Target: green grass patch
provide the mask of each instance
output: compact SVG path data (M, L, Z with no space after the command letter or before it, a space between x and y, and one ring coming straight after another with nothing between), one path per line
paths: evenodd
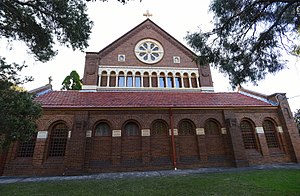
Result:
M276 170L252 171L247 172L229 173L199 174L183 176L175 176L153 177L108 180L104 180L56 181L29 183L20 183L0 185L0 194L3 195L74 195L159 195L273 195L300 195L300 170L294 169L280 169Z

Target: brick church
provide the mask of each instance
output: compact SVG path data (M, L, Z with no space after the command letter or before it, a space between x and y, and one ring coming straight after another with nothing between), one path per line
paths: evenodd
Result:
M216 93L214 90L210 67L206 65L199 65L194 61L196 54L194 53L149 19L146 20L103 49L99 52L87 52L83 80L83 91L53 91L50 84L36 90L38 96L36 100L41 103L44 111L38 122L38 132L30 141L15 143L11 146L3 168L3 175L74 175L101 172L130 171L195 168L204 167L242 167L251 165L296 162L300 162L300 139L285 94L264 95L241 88L236 92Z

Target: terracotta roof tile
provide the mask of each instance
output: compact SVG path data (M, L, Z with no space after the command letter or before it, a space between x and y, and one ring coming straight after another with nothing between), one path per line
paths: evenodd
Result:
M247 107L252 106L272 106L271 104L236 92L228 93L215 93L193 92L91 92L69 91L54 91L37 97L36 100L41 103L43 108L123 108L130 108L134 107L139 108L174 107L238 107L243 106Z

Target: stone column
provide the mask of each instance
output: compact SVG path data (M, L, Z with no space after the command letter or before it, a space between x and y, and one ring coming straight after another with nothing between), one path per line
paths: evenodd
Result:
M143 83L143 79L144 75L141 75L141 88L145 87L144 86Z
M127 87L127 74L125 75L124 73L124 87Z
M157 85L159 89L160 87L160 76L158 74L157 79Z
M132 75L132 81L133 79L132 83L132 87L137 87L135 86L136 84L136 76L134 75Z
M164 76L165 79L165 82L164 87L168 88L169 87L168 84L168 78L165 74L165 78Z
M110 76L107 72L107 82L106 87L109 87L110 80Z
M118 87L119 85L119 76L120 75L116 74L116 80L115 87Z
M199 82L199 76L196 76L196 83L198 89L200 87Z
M100 88L101 84L101 75L98 75L99 80L98 81L98 85Z
M183 76L180 77L181 81L181 87L184 88L185 88L184 83Z
M189 88L192 88L191 77L189 74L188 76Z
M173 88L176 88L176 82L175 78L177 77L172 77L173 84Z

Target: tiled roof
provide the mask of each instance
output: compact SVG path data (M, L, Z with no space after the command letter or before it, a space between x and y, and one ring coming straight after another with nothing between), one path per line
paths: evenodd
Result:
M250 107L255 106L259 107L272 106L271 104L236 92L226 93L216 93L194 92L91 92L69 91L53 91L35 98L37 101L41 103L43 108L155 108L162 107L160 108L175 107L199 107L203 108L207 107Z

